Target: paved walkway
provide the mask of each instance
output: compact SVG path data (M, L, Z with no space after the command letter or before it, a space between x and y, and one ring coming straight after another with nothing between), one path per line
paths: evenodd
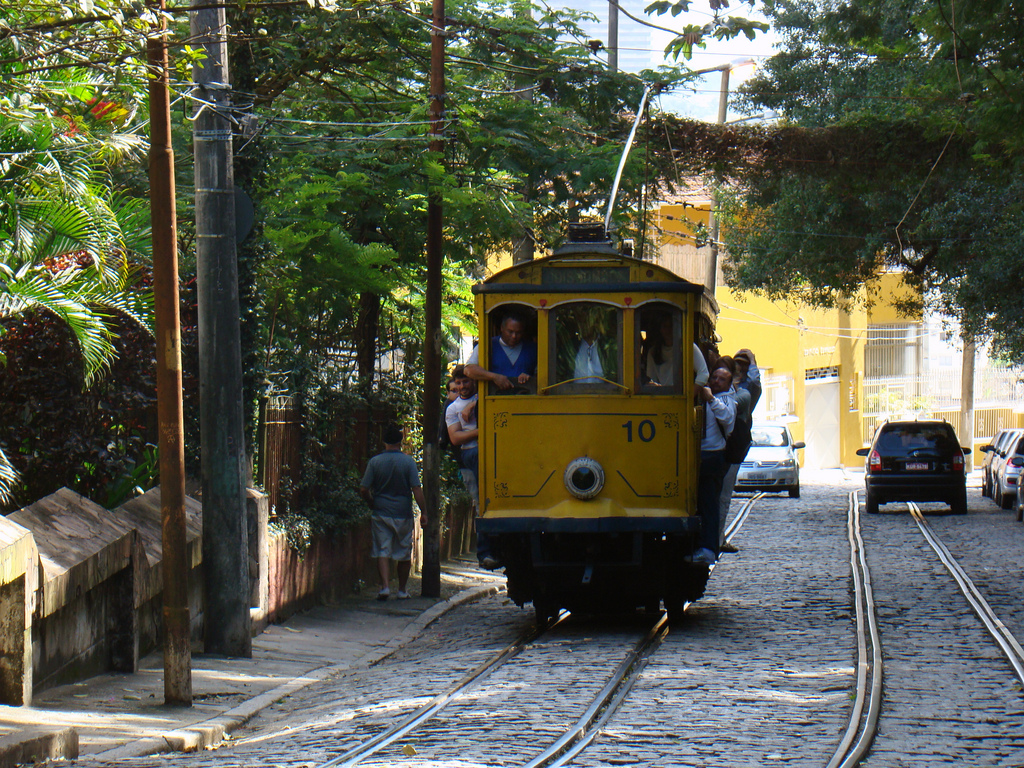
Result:
M193 707L164 706L162 654L154 653L144 659L137 674L112 673L37 693L32 707L0 706L0 768L37 758L90 755L111 761L168 751L190 751L214 744L264 708L299 689L344 670L373 663L409 642L432 621L457 605L503 588L504 579L477 568L474 560L459 560L443 566L441 598L376 601L376 587L370 586L338 604L320 606L267 629L253 640L253 656L249 659L194 654L192 661ZM418 579L412 578L409 590L414 596L420 593Z

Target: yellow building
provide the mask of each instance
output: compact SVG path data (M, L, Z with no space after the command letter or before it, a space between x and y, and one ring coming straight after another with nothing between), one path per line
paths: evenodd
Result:
M864 377L869 327L899 327L920 322L920 318L899 317L889 298L908 295L899 274L885 274L842 309L816 310L793 300L775 302L750 294L738 294L726 287L718 287L720 352L731 355L743 347L753 350L764 377L764 391L754 417L788 422L796 440L807 442L802 465L813 468L860 467L864 461L855 452L864 445L866 428L861 415L861 387ZM704 283L709 261L709 247L696 248L696 224L707 226L710 198L697 190L683 203L661 206L657 226L661 235L660 264L693 281ZM716 285L725 285L720 268Z

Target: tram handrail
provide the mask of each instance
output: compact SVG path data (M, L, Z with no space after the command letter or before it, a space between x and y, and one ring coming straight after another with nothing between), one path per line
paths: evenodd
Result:
M619 383L600 376L591 375L560 381L549 385L540 389L540 392L545 392L555 387L579 382L586 380L591 384L593 379L597 379L602 382L607 383L620 388L628 394L632 392L631 388Z

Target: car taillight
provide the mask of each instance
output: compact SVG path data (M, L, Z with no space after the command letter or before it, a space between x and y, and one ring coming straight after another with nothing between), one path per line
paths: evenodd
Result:
M869 456L869 468L872 470L877 470L881 468L881 459L880 455L876 450L872 450Z
M964 457L961 453L953 456L953 460L952 462L954 471L964 471L965 466Z

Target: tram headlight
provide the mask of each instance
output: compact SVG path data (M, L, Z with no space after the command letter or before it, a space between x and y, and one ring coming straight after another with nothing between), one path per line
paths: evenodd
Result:
M597 461L587 457L572 460L567 467L564 474L564 483L568 491L577 498L585 500L593 498L602 490L605 480L603 469Z

